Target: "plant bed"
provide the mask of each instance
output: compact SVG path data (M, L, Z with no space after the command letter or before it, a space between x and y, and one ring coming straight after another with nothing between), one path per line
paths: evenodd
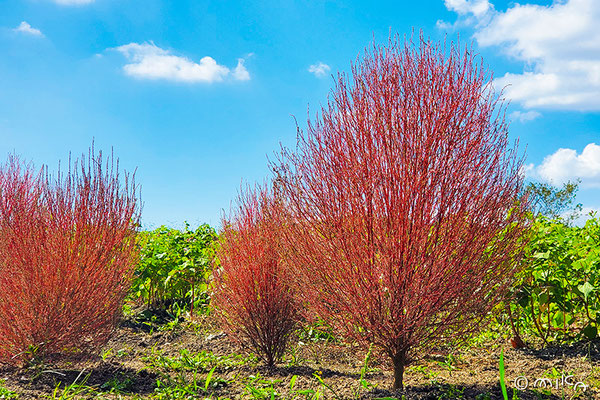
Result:
M384 357L373 353L365 364L367 353L357 347L314 335L295 340L281 363L271 369L259 363L257 358L231 342L222 332L213 316L201 315L192 323L142 325L131 316L123 322L113 338L96 358L85 362L73 361L51 366L35 365L27 369L5 368L0 370L0 398L39 399L50 398L143 399L191 399L195 398L230 399L358 399L394 398L419 399L503 399L499 382L499 355L503 350L509 399L551 399L574 398L593 399L600 397L600 340L579 342L572 345L541 348L512 349L508 341L509 331L504 336L490 331L471 342L468 346L432 349L407 367L405 389L397 394L388 390L393 377ZM584 383L589 387L577 397L575 391L562 380L562 374L574 376L566 381ZM519 396L512 397L517 377L527 377L528 389L514 392ZM534 387L535 379L548 379L557 389Z

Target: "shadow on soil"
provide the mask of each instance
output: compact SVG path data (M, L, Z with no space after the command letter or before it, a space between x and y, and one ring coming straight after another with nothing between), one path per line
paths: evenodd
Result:
M566 357L566 358L579 357L586 357L592 361L600 361L600 338L592 340L588 340L577 342L567 346L568 345L557 346L551 345L542 349L524 348L517 350L523 353L543 360L549 360Z
M406 388L400 392L394 392L380 389L376 389L363 395L361 399L365 400L380 399L432 400L457 399L482 400L504 400L500 386L466 385L433 384ZM517 391L515 397L509 388L508 395L508 399L531 400L558 400L567 398L570 399L592 399L592 397L586 397L584 393L581 397L571 397L573 393L565 393L566 397L553 394L545 394L540 388L536 391L530 390Z
M31 371L24 372L19 379L24 388L35 391L46 392L52 392L59 384L62 389L74 383L100 388L105 391L109 391L113 389L123 393L148 394L154 392L158 375L149 372L145 370L137 371L133 369L114 364L107 363L94 368L79 370L59 369L61 370L45 370L32 376Z
M358 379L360 375L356 373L349 373L337 371L325 368L316 369L308 366L277 366L270 368L265 366L259 365L250 369L255 370L266 376L290 377L294 375L306 377L311 377L318 371L320 376L323 378L340 377L349 377L354 379Z

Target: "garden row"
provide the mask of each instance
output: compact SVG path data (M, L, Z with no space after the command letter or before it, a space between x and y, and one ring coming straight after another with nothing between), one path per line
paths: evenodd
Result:
M573 226L559 219L551 220L540 214L532 223L532 236L521 263L522 268L517 275L507 296L495 308L492 322L504 324L512 332L513 346L518 347L524 345L522 337L526 337L534 341L533 345L546 344L566 344L581 340L596 338L600 300L597 289L600 285L600 274L598 266L600 259L600 220L591 217L583 227ZM187 315L193 317L194 313L211 313L210 301L213 264L218 269L219 263L214 254L219 248L219 237L214 229L207 225L203 225L192 231L188 226L182 230L164 227L140 233L141 259L135 273L129 299L135 303L145 303L150 310L167 313L173 319ZM303 325L315 335L330 335L330 329L318 323Z

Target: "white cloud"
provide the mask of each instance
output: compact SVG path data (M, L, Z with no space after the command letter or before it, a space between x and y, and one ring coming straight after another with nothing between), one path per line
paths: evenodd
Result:
M317 64L310 65L308 69L308 72L313 73L315 76L319 77L323 77L327 74L328 74L331 69L328 65L322 62L318 62Z
M569 181L575 181L581 178L581 188L600 188L600 146L594 143L589 143L579 155L575 149L561 148L554 153L544 158L543 162L538 167L527 166L527 173L530 177L543 180L554 185L561 185Z
M471 24L475 26L475 38L481 47L498 47L509 57L524 63L523 74L508 73L496 80L496 86L505 88L505 94L511 99L520 103L527 108L546 108L591 111L600 111L600 28L600 9L596 0L573 0L555 1L552 5L515 4L503 12L496 11L487 0L445 0L446 7L459 15L459 21L470 18L474 20ZM444 22L437 24L444 28Z
M454 25L450 23L443 20L437 20L436 22L436 26L438 29L445 30L452 30L454 27Z
M123 67L126 74L133 77L141 79L165 80L190 83L203 82L207 83L223 81L230 76L235 80L249 80L250 76L244 65L244 60L239 58L237 66L233 71L226 67L217 63L212 57L205 56L197 63L187 58L174 55L150 42L141 44L132 43L115 48L120 52L131 62Z
M525 112L521 111L513 111L509 116L510 119L520 121L521 123L525 123L536 119L541 116L541 113L534 111L529 111Z
M22 21L18 27L13 29L13 31L30 35L35 36L42 37L44 36L42 32L38 29L34 28L28 23L26 21Z
M457 12L460 15L472 14L476 17L480 17L484 15L491 10L493 6L489 2L488 0L444 0L445 5L449 10Z
M92 3L96 0L53 0L56 4L63 5L83 5Z
M244 65L245 60L243 58L239 58L238 63L236 67L233 72L233 75L234 79L243 81L250 80L250 76L248 71L247 70Z

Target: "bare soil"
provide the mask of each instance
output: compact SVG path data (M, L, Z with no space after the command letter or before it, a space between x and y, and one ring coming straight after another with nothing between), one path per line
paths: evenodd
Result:
M206 351L222 357L239 354L249 360L234 366L216 366L212 380L216 383L206 391L199 390L189 398L220 398L241 399L260 398L260 394L271 387L282 399L307 398L300 391L321 392L324 398L349 399L404 398L409 399L503 399L499 381L499 354L504 352L509 399L600 399L600 341L586 341L569 346L542 348L535 344L523 349L513 349L508 341L508 332L477 339L465 347L426 350L405 371L405 390L398 392L387 390L392 384L392 374L384 357L374 354L364 369L366 350L357 346L330 341L305 339L296 341L282 363L274 369L265 368L244 349L233 343L210 316L199 316L193 324L179 324L172 330L161 330L130 318L123 322L100 356L84 361L61 362L57 365L40 365L28 369L0 368L0 379L4 387L19 394L19 399L51 398L57 385L59 390L76 381L94 389L81 398L134 399L150 399L158 395L157 380L164 382L170 377L193 381L192 373L158 368L147 360L154 355L177 358L183 348L191 354ZM200 369L195 377L203 382L209 371ZM290 380L296 375L294 388L290 391ZM573 388L578 381L586 390ZM361 369L366 372L363 376L365 384L361 385ZM325 385L314 376L320 376ZM260 389L253 392L250 387Z

